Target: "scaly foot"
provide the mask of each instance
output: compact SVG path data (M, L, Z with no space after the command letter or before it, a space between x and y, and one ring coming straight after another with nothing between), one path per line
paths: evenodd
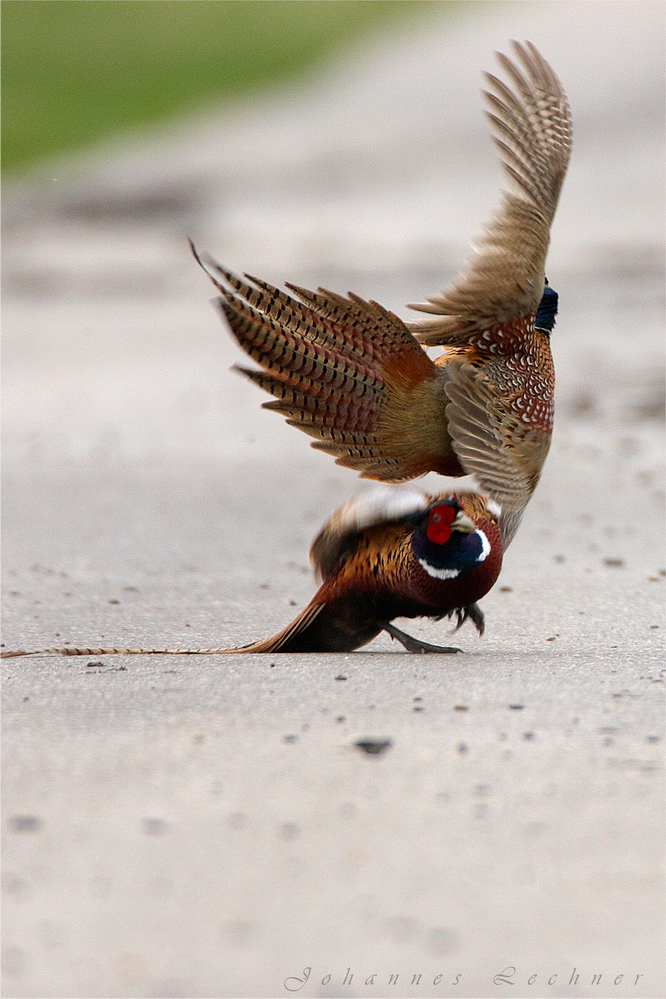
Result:
M420 654L463 653L463 650L456 647L446 647L428 644L412 637L403 632L392 624L387 624L384 629L392 638L400 642L408 652Z

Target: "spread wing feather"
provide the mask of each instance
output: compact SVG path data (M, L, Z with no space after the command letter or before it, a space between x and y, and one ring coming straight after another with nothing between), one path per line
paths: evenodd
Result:
M445 436L445 416L437 368L401 320L379 304L351 294L347 298L322 288L315 292L289 284L297 299L258 278L241 278L209 260L206 267L193 246L193 254L223 295L216 301L238 343L263 370L235 366L237 370L276 398L264 406L287 416L287 422L315 438L312 446L335 456L338 463L358 470L366 477L396 482L410 479L438 467L438 451ZM404 438L405 413L413 413L414 430L410 438Z
M538 479L533 463L521 463L521 448L515 444L509 449L504 443L505 431L496 413L495 393L484 381L483 375L465 361L454 361L452 365L452 379L447 383L446 391L450 401L447 407L447 413L453 446L466 473L474 475L482 489L501 506L499 524L505 550L513 537Z
M476 251L454 283L444 291L410 307L431 314L434 318L408 324L422 344L465 344L476 332L534 313L543 293L545 261L551 226L570 156L572 135L571 117L566 95L555 73L532 44L513 42L516 63L498 52L498 58L513 87L490 74L485 74L490 90L484 93L489 107L488 115L505 172L512 182L513 192L503 192L500 208L488 224L476 246Z
M241 278L210 260L206 267L192 246L194 255L222 294L218 302L239 345L260 365L260 370L238 369L276 399L264 405L283 414L288 422L315 438L312 446L335 456L338 463L359 471L365 477L398 483L432 471L447 475L474 473L484 489L503 506L506 531L513 531L534 487L548 449L550 427L544 418L526 427L511 400L516 392L549 394L550 355L542 359L538 378L526 379L519 366L496 365L492 388L478 371L461 363L465 354L471 362L497 341L517 356L534 349L529 322L542 297L549 233L571 149L571 122L566 96L552 69L530 43L513 43L517 61L498 56L508 83L488 74L488 114L506 173L511 178L513 190L503 194L501 206L484 233L477 253L451 288L418 307L433 318L408 326L378 303L321 289L315 292L290 284L291 296L259 278ZM449 347L435 365L417 341Z

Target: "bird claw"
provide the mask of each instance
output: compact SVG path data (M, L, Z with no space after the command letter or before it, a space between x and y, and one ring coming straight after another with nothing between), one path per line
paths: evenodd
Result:
M405 648L408 652L417 654L463 653L462 649L455 647L448 647L433 645L421 641L410 636L391 624L387 624L384 630L395 640L399 641Z

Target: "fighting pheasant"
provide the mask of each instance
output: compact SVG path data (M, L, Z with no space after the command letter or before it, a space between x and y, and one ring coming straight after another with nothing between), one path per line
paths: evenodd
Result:
M264 370L237 369L277 399L264 405L285 415L288 422L316 438L312 446L333 454L339 464L358 470L364 477L399 483L433 471L449 476L472 474L484 491L501 505L504 547L508 546L539 478L550 444L553 416L554 372L549 340L557 309L557 295L547 285L544 271L551 226L570 155L572 128L567 98L553 70L531 43L514 43L515 62L498 53L509 84L487 73L489 117L503 167L514 189L502 194L501 204L476 245L476 253L448 289L411 308L430 314L429 318L406 324L378 303L321 289L315 293L288 283L292 296L250 275L244 280L209 260L207 269L194 248L195 256L221 293L218 303L238 343ZM433 362L419 344L445 348Z
M462 651L454 647L430 645L407 635L391 623L395 617L427 617L436 620L456 615L458 627L469 618L482 634L485 618L476 603L494 584L501 569L503 550L495 504L474 493L429 495L420 491L391 490L384 488L356 498L334 512L311 545L310 559L322 584L311 601L290 625L269 639L238 647L202 649L57 648L3 653L2 658L40 654L77 655L134 654L199 654L349 652L366 644L384 630L411 652L446 653Z

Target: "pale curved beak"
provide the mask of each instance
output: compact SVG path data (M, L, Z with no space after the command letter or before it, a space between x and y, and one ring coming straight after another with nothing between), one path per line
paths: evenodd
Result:
M451 525L451 530L457 530L463 533L472 533L477 530L476 526L470 518L461 511L460 511L455 518Z

